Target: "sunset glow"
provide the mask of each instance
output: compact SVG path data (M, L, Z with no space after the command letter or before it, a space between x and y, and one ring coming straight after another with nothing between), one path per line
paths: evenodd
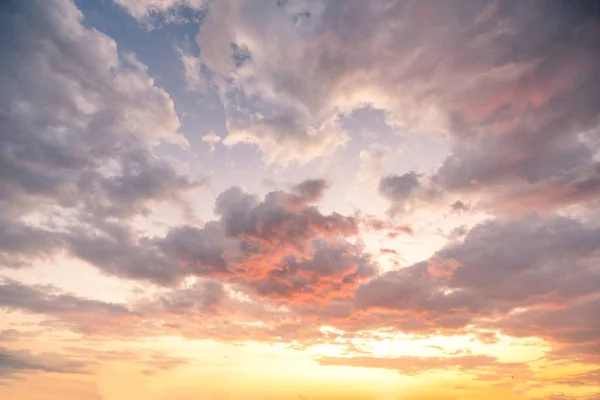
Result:
M556 0L4 0L0 10L0 400L570 400L600 400L600 2Z

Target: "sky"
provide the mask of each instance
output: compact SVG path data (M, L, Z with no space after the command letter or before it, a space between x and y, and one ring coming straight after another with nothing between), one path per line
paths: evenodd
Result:
M427 400L471 399L600 400L600 3L592 1L226 0L7 0L0 2L0 397L4 400Z

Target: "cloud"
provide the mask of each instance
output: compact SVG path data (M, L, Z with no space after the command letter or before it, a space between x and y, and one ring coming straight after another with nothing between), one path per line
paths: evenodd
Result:
M27 285L14 280L2 279L0 283L0 310L30 314L34 314L43 318L40 327L42 336L48 329L57 330L65 330L91 337L96 336L108 336L112 335L123 336L154 335L154 333L144 329L153 316L136 301L132 308L123 304L90 299L66 292L52 285ZM18 337L23 337L22 333L16 332Z
M301 250L305 244L315 238L321 237L352 236L358 233L357 222L351 217L347 217L337 213L326 215L322 214L316 207L305 204L317 199L322 189L320 182L306 182L294 188L291 194L284 192L272 192L266 195L263 202L237 188L232 188L220 194L216 201L215 211L219 216L227 236L242 239L246 238L261 243L267 244L274 250L275 245L291 245Z
M145 184L151 178L155 187L159 179L172 180L173 187L190 185L184 178L178 176L165 164L155 163L150 148L161 140L185 145L186 139L177 132L179 125L172 100L147 74L146 67L130 54L119 56L116 43L106 35L82 25L82 13L68 0L53 0L48 2L15 3L13 14L2 14L3 47L7 45L14 57L2 59L0 67L3 76L12 76L2 84L2 143L0 183L4 189L0 199L9 210L23 211L42 202L49 202L68 207L76 206L81 196L88 194L85 186L91 178L100 192L121 202L126 194L118 192L126 179L137 179L136 185L130 185L131 196L142 198L152 197L158 190Z
M228 136L222 141L226 145L233 145L243 143L249 143L257 145L263 152L265 160L270 163L289 164L293 162L305 163L317 157L330 154L345 144L349 139L348 135L341 128L339 119L334 117L312 124L308 122L294 110L280 109L273 112L274 116L268 117L261 115L233 115L231 109L235 106L226 104L226 109L229 113L227 120Z
M595 293L593 297L574 298L558 307L551 308L547 307L533 307L510 315L497 325L507 334L515 337L538 336L554 344L553 355L562 359L576 359L594 363L600 362L600 325L593 316L600 304L599 293Z
M114 0L114 2L128 12L131 16L140 21L147 22L150 17L162 14L173 14L179 9L185 7L196 8L200 8L205 4L206 0Z
M182 195L202 184L176 172L169 163L156 157L153 150L157 144L165 142L187 147L187 140L178 132L179 123L172 100L166 92L157 86L147 72L147 68L131 53L119 53L116 43L105 34L82 25L83 15L70 0L13 2L10 13L1 13L2 53L10 53L14 56L0 60L0 75L11 78L2 80L0 107L2 115L0 134L0 205L4 211L0 224L0 262L7 267L25 267L40 259L51 258L76 242L74 231L102 229L102 225L108 217L126 220L138 214L147 215L155 203L166 201L183 202Z
M379 189L382 196L390 200L403 203L411 194L414 190L420 186L418 176L415 172L410 172L400 176L394 175L388 176L381 179Z
M0 379L14 375L19 375L24 373L39 372L44 372L70 374L77 374L88 373L87 368L87 364L81 361L68 359L56 354L49 353L33 354L27 350L22 350L16 351L0 347Z
M393 206L390 210L391 214L401 211L406 211L407 203L415 191L421 186L417 174L413 172L409 172L400 176L396 175L392 175L384 177L380 180L379 189L380 195L386 199L392 202Z
M214 151L217 144L221 142L221 138L214 133L213 131L202 137L202 142L204 146L209 152L213 152Z
M348 298L352 296L356 287L362 280L366 280L377 273L377 268L368 256L361 253L360 249L345 243L327 243L329 244L318 245L312 254L305 258L287 257L276 267L269 271L266 277L250 282L251 286L262 296L277 300L312 303L310 302L323 302L338 299Z
M334 127L331 122L367 104L373 108L386 110L387 121L410 134L436 132L446 137L452 150L439 169L431 174L431 183L420 186L430 192L448 192L456 195L475 194L485 197L479 207L496 209L510 207L510 212L526 212L576 203L585 203L597 197L594 174L589 171L598 152L597 131L599 122L598 97L598 25L594 8L568 3L518 5L477 1L458 6L451 2L424 14L420 2L363 3L359 1L251 3L251 1L210 3L206 20L201 25L197 39L201 58L220 83L227 115L228 133L225 144L248 142L259 145L269 162L305 161L335 151L348 140L346 133ZM402 209L411 194L407 192L396 208ZM506 202L506 196L515 191L519 194Z
M356 300L362 307L390 310L421 316L430 327L463 329L468 325L502 330L511 336L542 336L554 342L566 343L570 333L574 341L581 334L581 343L592 341L597 328L595 323L584 323L600 292L600 274L592 267L598 260L600 249L597 239L600 233L597 229L570 218L554 216L545 218L533 215L519 220L508 221L496 220L485 222L471 229L462 241L453 242L436 252L432 260L382 274L357 288ZM568 314L580 322L569 322ZM501 316L507 321L494 321Z
M289 206L294 207L301 206L319 201L323 196L325 190L329 187L329 183L323 179L310 179L312 180L307 180L293 186L291 189L292 194L287 196L287 202Z
M414 234L413 229L409 226L403 225L399 225L393 222L393 221L381 219L370 215L359 217L361 224L361 228L365 231L382 232L386 232L386 235L390 238L394 238L400 235L408 235L410 236Z
M126 225L113 222L105 223L93 230L85 226L75 228L69 233L64 236L68 251L74 256L87 262L107 274L127 279L150 281L162 285L175 284L189 273L184 266L161 250L155 241L147 237L138 237L131 228Z
M152 308L157 307L161 310L176 314L181 312L181 315L188 315L195 312L213 312L220 303L224 302L227 296L223 283L217 280L201 280L186 288L172 291L160 296L157 300L158 304L148 304Z
M19 268L29 266L31 262L40 259L49 259L62 249L63 244L60 238L52 232L47 230L25 225L19 222L8 219L4 219L0 217L0 265L6 268Z
M97 317L104 315L127 315L130 311L122 305L86 299L63 293L57 289L50 286L28 286L15 281L4 279L0 284L0 307L15 309L36 313L60 316L66 316L70 314L91 314Z
M456 201L450 205L451 210L456 213L459 213L468 212L470 208L469 204L467 204L459 200Z
M326 213L318 206L331 182L314 178L260 197L234 186L216 196L213 219L201 225L166 225L161 233L140 231L131 221L150 214L157 203L181 204L186 193L200 186L158 156L157 145L166 142L186 148L173 102L134 55L122 51L110 37L83 24L83 15L70 0L11 2L10 11L0 16L1 52L12 56L0 59L0 108L0 266L16 269L62 254L82 260L104 273L125 280L151 282L152 298L123 305L82 298L47 286L28 286L9 280L0 282L0 307L46 316L47 322L88 334L125 334L144 336L176 333L186 337L279 342L301 347L334 342L320 327L341 329L346 338L374 335L367 330L384 328L421 335L473 333L484 344L499 340L502 335L542 338L553 347L546 357L600 362L598 322L600 233L592 211L599 194L598 140L598 23L582 11L562 4L489 2L445 3L425 11L421 2L290 2L212 1L198 31L199 56L179 50L184 73L192 90L217 90L225 109L227 133L222 139L211 133L201 139L210 152L219 144L254 143L268 163L305 163L337 151L352 141L343 119L359 108L384 109L385 122L406 137L425 133L449 144L450 152L434 171L408 170L385 176L382 165L393 145L372 144L360 152L359 179L379 178L379 194L390 203L389 214L409 213L423 206L441 206L451 218L471 218L471 212L486 211L486 220L467 231L467 225L443 228L451 240L424 262L383 272L361 243L360 231L420 239L410 227L372 216ZM389 368L411 374L421 371L455 369L462 372L493 374L508 366L489 356L469 355L450 358L323 358L322 364ZM135 18L144 22L156 15L177 15L179 9L205 7L204 2L188 0L115 1ZM12 353L4 357L13 368L43 369L44 364ZM381 247L381 254L405 254L405 250ZM177 360L158 360L156 366L176 364Z
M204 75L201 61L199 57L190 53L179 47L176 48L180 56L180 60L182 65L184 74L189 90L201 92L208 89L208 78ZM213 132L212 136L215 136ZM209 136L210 134L205 136Z
M392 215L411 212L415 208L419 202L426 203L432 203L438 201L441 196L441 192L429 185L422 182L422 179L416 172L412 171L401 175L391 175L381 178L379 184L379 194L391 204L388 213Z
M595 172L591 171L598 150L597 135L600 113L597 107L598 37L597 9L577 3L535 4L520 6L475 1L458 7L448 3L426 14L419 2L365 4L359 1L307 2L275 2L256 5L249 1L222 1L209 4L207 17L201 24L197 38L201 58L192 60L194 69L202 62L215 76L226 111L228 132L224 144L250 142L259 146L268 162L304 162L334 152L350 139L336 121L367 104L376 109L385 109L388 122L416 134L425 131L442 133L450 140L451 152L432 178L429 191L484 195L480 207L518 214L597 199ZM192 7L204 6L181 1L139 2L136 16L152 10L163 12L183 4Z
M128 279L149 281L162 286L176 286L189 276L209 277L248 283L261 280L290 268L291 263L301 263L293 268L312 262L313 257L324 257L328 251L340 253L331 259L348 269L348 274L338 277L341 291L343 277L355 286L359 281L348 275L351 269L361 270L368 267L359 267L368 260L360 248L345 241L359 233L359 220L336 213L323 214L312 203L320 199L328 185L323 179L306 180L291 187L290 192L274 191L267 194L263 200L236 187L228 189L219 195L215 202L215 213L218 218L199 227L186 225L171 227L164 236L145 236L138 233L125 222L93 218L89 220L81 219L78 225L59 232L33 231L11 232L10 241L6 241L3 254L15 263L21 258L30 259L44 255L44 240L49 251L64 251L96 267L106 274ZM331 280L335 276L317 274L302 285L317 285L322 279ZM17 239L26 239L25 234L33 235L30 245L21 244ZM125 187L136 186L134 182L128 182ZM318 268L329 268L324 263Z
M360 151L359 156L361 162L357 178L361 182L367 182L377 180L382 174L384 161L389 157L391 150L389 147L377 143L373 143L366 149Z
M403 374L409 375L413 375L442 370L443 371L456 370L466 372L488 373L491 371L497 372L502 371L505 376L514 374L519 371L521 376L528 368L524 363L504 363L500 362L494 357L486 355L466 355L468 356L446 357L427 357L405 356L393 358L357 357L324 357L317 359L320 365L332 365L387 369L395 370ZM502 375L497 377L502 380Z

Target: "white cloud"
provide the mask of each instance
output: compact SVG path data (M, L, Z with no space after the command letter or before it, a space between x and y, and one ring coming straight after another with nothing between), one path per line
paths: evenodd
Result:
M206 1L204 0L114 0L114 2L123 8L136 19L141 21L146 19L153 14L164 13L169 12L178 7L186 7L201 8Z
M215 149L216 144L220 143L221 142L221 138L212 131L202 137L202 141L205 147L209 152L213 152Z

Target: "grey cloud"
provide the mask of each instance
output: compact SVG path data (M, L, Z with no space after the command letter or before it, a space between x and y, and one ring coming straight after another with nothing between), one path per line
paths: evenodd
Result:
M427 183L415 172L411 171L402 175L391 175L381 178L379 184L379 193L382 197L390 202L389 213L393 215L397 213L403 213L410 212L415 206L416 202L422 202L433 203L443 196L440 191Z
M16 281L4 279L0 283L0 309L11 311L13 310L36 314L45 317L44 325L54 326L69 329L78 333L89 334L119 332L119 328L132 322L137 315L124 305L89 299L64 292L52 286L46 285L26 285Z
M201 50L200 60L215 73L227 113L228 136L224 143L252 142L261 147L268 161L287 163L294 160L302 162L335 151L349 139L334 121L367 104L376 109L385 109L389 123L412 132L430 131L448 134L452 152L432 176L431 190L483 194L486 201L480 206L495 209L515 190L529 196L515 197L511 208L528 210L587 202L597 197L597 190L587 189L596 181L587 174L597 152L599 114L598 99L598 9L585 2L533 2L526 5L504 2L466 1L432 5L416 1L396 2L331 1L302 3L284 2L221 1L209 4L207 18L202 22L197 38ZM553 204L541 204L539 196L566 187L582 195L559 196ZM232 44L249 55L237 65ZM165 1L164 10L174 5Z
M178 133L179 123L171 98L148 76L146 67L131 54L119 55L116 44L111 38L82 24L83 15L70 0L12 2L0 11L0 30L4 39L0 45L0 53L12 55L0 59L0 205L3 210L0 231L0 261L3 266L20 267L29 265L37 259L50 257L67 245L88 259L94 259L93 249L84 250L84 238L74 238L75 230L92 230L106 218L115 217L126 219L134 215L147 213L151 202L167 200L180 201L182 193L200 185L177 173L168 163L154 157L152 149L160 140L185 145L185 138ZM35 225L23 221L22 217L31 212L39 212L44 218ZM57 225L51 221L51 215L56 212L66 219Z
M199 275L219 275L228 273L228 248L235 249L237 244L227 239L221 225L217 222L213 221L206 224L202 229L186 226L171 229L168 233L165 238L157 241L158 246L169 258L182 260L192 273Z
M80 228L65 238L71 254L91 264L107 274L129 279L146 280L163 285L176 283L188 273L176 259L172 259L159 248L151 238L137 238L128 228L119 227L117 232L106 232L99 234L94 234Z
M410 172L400 176L394 175L387 176L381 179L379 189L381 195L386 198L393 201L403 202L410 196L412 192L420 186L418 175L414 172Z
M553 315L556 322L560 313L553 307L566 306L566 312L575 312L571 305L578 299L600 294L600 274L593 267L600 257L599 230L567 217L547 217L530 216L520 220L506 222L492 221L481 224L472 229L462 241L452 243L438 251L429 261L385 273L359 287L357 291L357 302L364 307L377 307L418 313L428 311L428 321L434 325L448 323L454 317L457 328L472 324L482 323L487 316L504 315L518 308L530 309L531 315ZM542 328L536 329L523 329L533 335L537 335ZM536 311L536 307L552 307L546 310ZM503 325L492 324L491 328Z
M158 304L150 304L149 307L157 307L170 313L185 315L196 312L214 312L222 301L223 303L227 296L222 282L214 280L201 280L186 288L174 290L161 296L156 300Z
M154 86L143 65L130 55L119 58L115 42L99 32L84 27L81 23L82 15L70 1L51 1L15 2L12 13L2 12L3 47L1 52L14 55L1 61L3 97L2 106L2 172L3 195L12 198L22 195L55 197L68 205L73 189L69 182L75 181L83 171L96 168L111 158L117 158L124 152L146 148L144 141L167 140L175 142L184 138L175 134L179 124L173 109L173 103L165 92ZM149 162L148 155L140 152Z
M86 299L60 292L55 288L47 286L28 286L12 280L4 280L0 285L0 307L13 309L17 309L29 312L52 315L57 315L73 313L86 313L98 315L102 314L117 315L124 315L129 313L128 309L122 305Z
M445 132L451 144L451 153L437 171L433 171L430 190L482 194L489 203L515 190L526 191L552 190L556 184L574 186L593 184L585 178L597 152L597 130L600 114L598 103L598 10L581 2L535 2L524 5L507 2L492 3L483 1L449 2L433 6L422 2L376 2L344 1L293 3L255 3L248 2L219 2L209 5L207 21L202 24L198 37L202 60L217 73L233 81L222 90L243 95L226 97L229 133L226 143L249 141L258 144L270 160L306 160L338 148L343 141L339 131L317 129L320 134L309 134L324 121L344 115L367 104L387 111L388 122L414 132ZM237 68L232 61L231 42L246 50L251 57ZM557 199L557 208L566 202L584 203L597 196L597 191L588 190L586 195ZM528 197L513 206L527 210L537 209L541 204ZM260 99L267 111L257 110L240 98ZM321 146L327 140L337 145ZM304 149L313 149L307 154L300 153ZM581 133L589 139L580 141Z
M600 362L600 323L596 317L598 308L600 304L600 298L596 292L594 297L578 298L564 303L554 309L531 307L533 308L509 315L506 320L499 323L498 327L508 334L515 337L525 337L534 334L560 346L554 346L554 351L560 359L576 358L595 363Z
M216 201L215 211L220 217L227 236L241 238L246 238L274 243L290 244L302 249L304 242L318 236L349 236L357 233L357 221L350 217L346 217L336 213L324 215L314 206L305 206L295 210L289 207L289 194L282 192L272 192L266 195L264 201L259 203L255 197L245 193L240 188L232 188L220 194ZM292 193L294 202L307 194L297 194L300 189L294 188L296 193ZM302 186L300 190L307 191ZM315 185L309 181L308 185Z
M450 205L451 210L458 213L465 212L469 211L470 207L469 204L467 204L459 200L456 201Z
M9 268L19 268L29 266L32 261L42 259L49 259L64 246L60 237L53 232L45 229L25 225L19 222L8 219L4 219L0 217L0 265Z
M408 201L409 201L420 186L419 177L415 172L410 172L399 176L397 175L392 175L381 178L379 185L379 194L392 203L390 210L392 214L399 212L406 211Z
M176 173L168 164L155 161L151 161L151 156L140 151L135 154L124 155L121 160L121 174L113 177L105 177L94 171L84 172L76 184L86 211L92 214L96 217L104 215L109 216L126 216L136 213L145 213L148 201L173 200L177 201L181 193L199 186L200 182L190 182L187 178Z
M4 377L22 373L43 372L73 374L78 374L87 373L87 364L81 361L68 359L56 354L49 353L33 354L26 350L21 350L17 351L4 348L0 348L0 379Z
M105 273L128 279L145 280L161 285L173 286L178 284L187 276L194 276L230 279L246 275L260 274L262 270L277 268L278 263L288 255L310 257L317 239L333 242L358 234L358 220L335 213L322 215L319 209L307 203L317 200L321 196L327 184L321 180L309 180L293 186L291 192L275 191L267 194L263 200L238 188L228 189L216 198L215 209L218 219L206 223L203 227L179 226L170 228L164 236L145 237L137 234L126 224L120 222L100 220L95 216L89 221L83 217L80 226L53 235L66 251L98 268Z
M313 179L304 181L292 187L292 191L295 196L293 199L293 203L298 203L302 204L307 203L311 203L317 201L321 199L324 193L325 189L327 189L329 185L324 179Z
M336 119L366 105L387 111L388 122L413 132L430 131L447 133L452 147L451 153L433 175L431 190L485 195L481 208L499 210L514 191L523 195L513 197L510 210L554 208L597 198L596 179L588 174L597 152L599 114L598 101L598 9L585 2L533 2L526 5L487 1L449 2L433 6L420 2L379 2L343 1L293 3L287 2L262 3L222 1L212 3L196 37L201 50L200 61L215 73L227 112L228 136L224 143L252 142L260 146L269 162L305 161L335 151L349 139L335 124ZM157 4L151 2L138 4L133 15L142 15ZM249 55L237 66L232 44ZM162 2L160 10L168 10L181 2ZM547 197L561 190L567 194ZM255 107L257 99L265 108Z

